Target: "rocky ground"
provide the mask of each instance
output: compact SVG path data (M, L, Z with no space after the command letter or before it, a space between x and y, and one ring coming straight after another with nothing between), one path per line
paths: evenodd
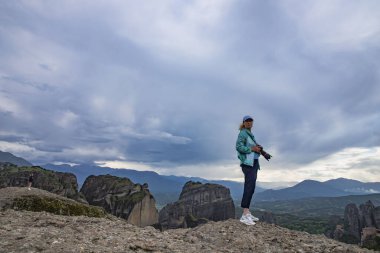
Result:
M142 228L129 224L124 220L111 215L97 217L57 215L69 205L82 204L58 195L34 188L30 191L24 187L9 187L0 189L0 252L101 252L242 252L370 252L357 246L345 244L329 239L322 235L311 235L307 233L289 230L275 225L259 222L254 226L247 226L234 219L230 219L226 221L212 222L190 229L175 229L162 232L150 226ZM19 198L24 199L44 199L56 201L60 201L58 206L59 213L50 205L46 205L46 211L33 212L28 209L21 210L18 206L15 211L14 201ZM21 206L37 208L35 203L41 204L42 202L31 202L31 206ZM70 215L75 214L71 210Z
M254 226L247 226L234 219L220 222L210 222L192 229L178 229L161 232L151 227L140 228L129 224L124 220L113 218L93 218L81 216L64 216L43 212L6 210L0 212L0 252L104 252L372 252L353 245L343 244L320 235L311 235L307 233L293 231L273 225L259 222Z

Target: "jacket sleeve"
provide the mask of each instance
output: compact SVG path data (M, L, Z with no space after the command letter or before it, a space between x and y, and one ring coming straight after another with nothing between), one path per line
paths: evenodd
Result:
M240 153L248 154L252 152L250 148L246 146L245 147L246 137L243 133L244 132L240 132L237 139L236 144L236 150Z

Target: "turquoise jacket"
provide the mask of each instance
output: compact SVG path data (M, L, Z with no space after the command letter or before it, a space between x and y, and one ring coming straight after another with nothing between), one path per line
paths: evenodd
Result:
M237 139L236 144L236 149L238 153L238 157L240 161L241 164L250 165L248 166L253 166L253 160L259 158L260 154L259 154L255 152L251 151L251 147L257 145L255 138L251 132L247 129L243 128L240 132Z

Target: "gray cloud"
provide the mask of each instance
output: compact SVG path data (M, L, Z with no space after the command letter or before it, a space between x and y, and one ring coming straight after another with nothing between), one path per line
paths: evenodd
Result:
M204 164L237 159L234 148L238 125L243 115L252 114L256 119L254 129L257 138L268 150L276 153L279 164L306 164L346 148L379 146L380 107L380 62L380 22L377 17L380 6L377 2L345 1L344 11L338 8L340 1L332 2L330 6L314 1L307 1L295 7L284 1L274 2L252 1L243 2L225 1L212 2L196 1L186 4L162 3L154 7L155 3L114 2L106 5L101 2L74 4L64 2L59 5L38 1L28 2L1 2L0 15L0 128L5 134L0 135L2 141L24 145L41 152L22 152L30 161L41 163L57 160L80 163L111 159L146 163L155 166L169 166L175 175L175 166ZM16 134L29 137L19 139ZM332 24L326 28L326 20Z

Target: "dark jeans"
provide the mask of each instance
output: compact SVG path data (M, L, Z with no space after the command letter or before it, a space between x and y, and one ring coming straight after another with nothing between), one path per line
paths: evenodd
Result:
M257 177L257 173L259 168L259 164L258 159L255 159L254 162L253 167L247 165L241 164L242 170L244 174L245 178L244 187L244 191L241 203L241 207L244 208L249 208L253 194L255 190Z

